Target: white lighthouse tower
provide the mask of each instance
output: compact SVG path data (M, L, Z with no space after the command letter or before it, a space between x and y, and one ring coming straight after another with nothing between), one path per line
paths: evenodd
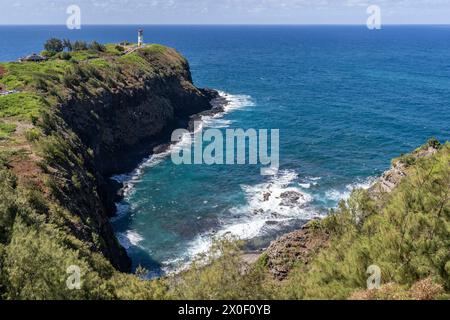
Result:
M143 35L144 31L143 29L139 29L138 32L138 45L139 47L143 46L144 42L144 38Z

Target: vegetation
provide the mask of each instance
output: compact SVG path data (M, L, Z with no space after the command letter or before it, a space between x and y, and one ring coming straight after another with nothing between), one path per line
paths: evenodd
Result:
M171 279L171 285L168 294L169 298L193 300L197 299L204 300L230 300L267 299L272 297L274 288L271 283L267 278L263 264L257 264L252 266L243 261L239 242L232 239L222 239L215 242L211 249L207 254L199 256L195 262L181 276Z
M225 297L242 298L262 298L301 299L450 299L450 195L450 144L446 143L435 156L424 158L417 158L414 164L408 168L408 175L382 204L373 202L365 190L356 190L348 201L344 202L325 219L314 226L329 231L332 239L327 248L321 250L308 265L298 264L286 281L280 282L274 281L268 274L255 276L254 270L246 275L234 276L229 264L240 264L230 258L216 260L209 266L184 277L180 297L187 298L197 295L204 298ZM368 275L365 270L372 265L378 265L381 270L381 288L377 290L366 290ZM242 282L251 288L249 297L240 286ZM253 267L261 272L259 267L263 262Z
M107 49L105 46L95 41L88 43L84 41L76 41L72 43L69 39L65 39L61 40L56 38L48 39L44 45L45 52L44 50L43 55L49 57L53 56L58 53L60 53L67 49L68 52L77 51L85 51L87 50L99 52L103 52Z
M0 140L2 140L10 136L16 130L16 126L15 124L7 123L0 122Z
M61 52L64 50L64 46L62 41L60 39L52 38L48 40L47 41L44 45L44 47L46 51L54 53Z

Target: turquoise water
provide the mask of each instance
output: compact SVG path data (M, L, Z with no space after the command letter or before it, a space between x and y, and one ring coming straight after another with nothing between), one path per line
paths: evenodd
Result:
M128 181L128 194L119 207L120 215L113 221L120 240L126 246L135 266L141 264L156 274L179 267L197 253L206 249L214 236L230 232L249 241L249 248L259 248L278 235L299 226L307 219L324 214L356 186L366 186L390 165L390 159L413 149L433 136L443 140L450 138L450 26L423 26L387 27L378 31L369 31L365 27L335 26L272 27L166 26L145 27L146 41L166 44L175 47L189 59L195 84L222 90L231 101L228 112L219 119L211 119L205 123L205 127L233 128L280 129L280 173L273 177L260 176L258 166L218 166L196 165L175 166L170 159L162 157L149 159L134 173L119 178ZM10 30L0 27L0 60L9 60L38 48L38 44L51 35L108 42L134 39L136 27L130 26L111 27L88 27L74 33L61 27L40 27L27 45L14 47L13 43L27 37L28 28ZM280 205L279 194L285 191L296 191L304 194L295 208ZM271 192L270 201L263 201L263 194Z

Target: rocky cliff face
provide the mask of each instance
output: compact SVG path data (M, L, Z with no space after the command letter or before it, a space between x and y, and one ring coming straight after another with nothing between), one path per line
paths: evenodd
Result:
M384 195L388 194L394 190L396 186L400 183L402 179L406 177L408 173L407 170L410 165L418 158L426 157L430 157L438 151L438 146L435 144L429 142L429 143L414 151L413 153L406 155L394 160L390 169L383 173L369 190L369 194L372 199L380 201Z
M34 120L42 135L34 144L33 148L42 160L36 161L29 157L29 166L39 166L42 170L34 179L37 184L48 180L49 190L42 190L51 201L55 200L62 209L70 213L62 225L89 247L92 252L100 252L119 270L128 271L131 264L124 249L119 245L108 218L115 213L116 187L109 178L112 174L128 172L145 157L151 154L153 147L169 139L172 131L177 128L187 127L191 116L212 108L211 101L219 95L216 91L196 88L193 84L188 62L173 49L155 45L137 50L129 55L113 55L105 53L92 59L70 62L57 62L65 67L65 71L60 77L46 74L46 81L39 84L40 89L32 91L41 95L48 106L41 118ZM23 170L16 169L18 176L25 176ZM22 167L23 160L18 160L16 168Z
M126 87L113 91L104 90L94 99L80 99L73 97L66 103L62 105L61 112L62 117L81 139L84 144L93 150L96 168L104 176L109 176L116 173L122 173L135 167L137 161L150 154L153 147L165 140L175 128L187 127L190 116L211 108L210 101L217 96L217 91L196 88L192 83L188 64L182 64L182 68L178 72L162 66L164 76L149 76L137 80L133 78Z
M93 217L104 243L101 250L117 268L125 271L129 269L130 262L125 252L118 244L107 217L114 214L115 189L108 177L114 174L128 172L133 168L145 157L149 155L154 147L170 138L172 130L188 126L190 116L211 108L211 100L217 97L217 91L205 89L199 89L193 85L189 66L185 59L173 50L166 48L163 53L159 52L157 56L144 50L136 53L149 67L150 72L137 74L124 69L119 84L112 88L102 88L93 95L73 95L60 106L60 116L69 130L74 132L80 141L80 150L90 150L91 154L83 156L88 164L85 168L79 168L80 172L73 172L72 168L67 168L71 176L80 176L79 181L89 181L87 175L92 174L95 178L95 183L75 190L68 189L60 195L65 199L70 199L69 208L82 216Z

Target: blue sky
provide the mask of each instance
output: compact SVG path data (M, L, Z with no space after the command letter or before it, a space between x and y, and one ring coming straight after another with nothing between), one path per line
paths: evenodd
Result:
M82 16L82 24L365 24L367 17L366 8L373 3L381 7L382 24L450 24L450 0L296 0L0 0L0 24L64 24L68 16L66 12L67 6L75 4L81 8Z

